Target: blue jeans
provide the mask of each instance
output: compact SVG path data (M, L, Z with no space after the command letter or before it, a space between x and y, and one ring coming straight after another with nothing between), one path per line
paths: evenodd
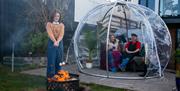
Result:
M48 59L47 66L47 77L51 78L52 77L56 74L57 74L58 71L61 70L61 65L60 67L59 63L62 62L63 58L63 52L64 54L63 49L63 42L61 41L59 42L59 46L57 47L54 46L54 42L53 41L49 39L48 41L47 56L47 61Z
M125 69L127 64L128 64L129 60L129 58L124 58L126 59L122 59L122 63L120 65L121 68L124 69Z
M115 72L116 72L116 68L114 62L114 57L113 59L112 51L110 49L108 52L108 64L110 71Z
M108 64L109 68L112 68L114 65L114 61L112 53L113 52L109 50L108 53L108 62L109 66Z

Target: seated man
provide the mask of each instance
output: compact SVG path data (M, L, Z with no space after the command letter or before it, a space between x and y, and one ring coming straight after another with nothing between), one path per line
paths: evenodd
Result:
M128 42L125 46L125 52L123 56L122 62L119 66L119 69L120 67L121 71L125 71L126 66L129 62L132 58L133 59L134 56L138 56L139 55L140 47L141 49L141 44L137 39L138 36L137 35L133 33L132 35L131 33L131 41Z
M120 63L120 59L121 55L120 50L119 40L114 37L116 36L112 35L111 34L109 41L110 39L108 46L108 50L109 48L108 53L108 61L109 67L111 71L115 72L118 67L119 63Z

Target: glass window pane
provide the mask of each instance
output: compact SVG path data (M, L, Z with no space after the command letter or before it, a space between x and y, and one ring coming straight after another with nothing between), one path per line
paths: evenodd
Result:
M146 0L139 0L139 4L145 6L146 6Z
M139 4L147 7L153 10L155 9L155 0L139 0Z
M180 14L180 0L160 0L160 15L165 17L170 16L179 16Z
M148 8L152 9L153 11L155 8L155 0L146 0L149 2L147 3L148 5L147 4Z

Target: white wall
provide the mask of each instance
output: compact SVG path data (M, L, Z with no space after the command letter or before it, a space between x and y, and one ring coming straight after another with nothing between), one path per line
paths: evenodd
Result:
M140 0L118 0L119 1L126 1L131 2L137 4L138 4L138 1ZM112 2L117 0L107 0L109 1L113 1Z
M74 18L75 20L73 21L79 22L87 13L88 12L95 7L100 4L106 3L108 1L104 0L75 0L75 13Z
M75 22L79 22L87 13L88 12L95 7L100 4L111 2L116 1L117 0L75 0L75 8L74 12L75 10L74 20ZM138 4L138 0L128 0L126 1L130 1L134 3ZM121 1L125 1L127 0L123 0Z
M138 4L139 2L139 0L129 0L133 3Z

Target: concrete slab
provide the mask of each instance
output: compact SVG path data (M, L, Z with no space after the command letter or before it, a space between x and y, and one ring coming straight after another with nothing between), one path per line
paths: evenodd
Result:
M108 86L112 87L123 88L138 91L172 91L172 90L175 86L175 73L165 72L165 77L163 78L157 78L142 80L131 80L117 79L113 79L97 77L86 75L78 72L77 66L75 65L66 65L68 66L64 66L63 69L67 70L72 73L80 74L80 82L87 83L93 83ZM42 76L46 76L46 68L39 68L41 69L36 69L20 72L26 74ZM99 71L95 70L93 70L97 72ZM129 74L125 73L124 74L128 75ZM119 73L119 74L123 74L124 73ZM118 73L116 73L117 76Z

